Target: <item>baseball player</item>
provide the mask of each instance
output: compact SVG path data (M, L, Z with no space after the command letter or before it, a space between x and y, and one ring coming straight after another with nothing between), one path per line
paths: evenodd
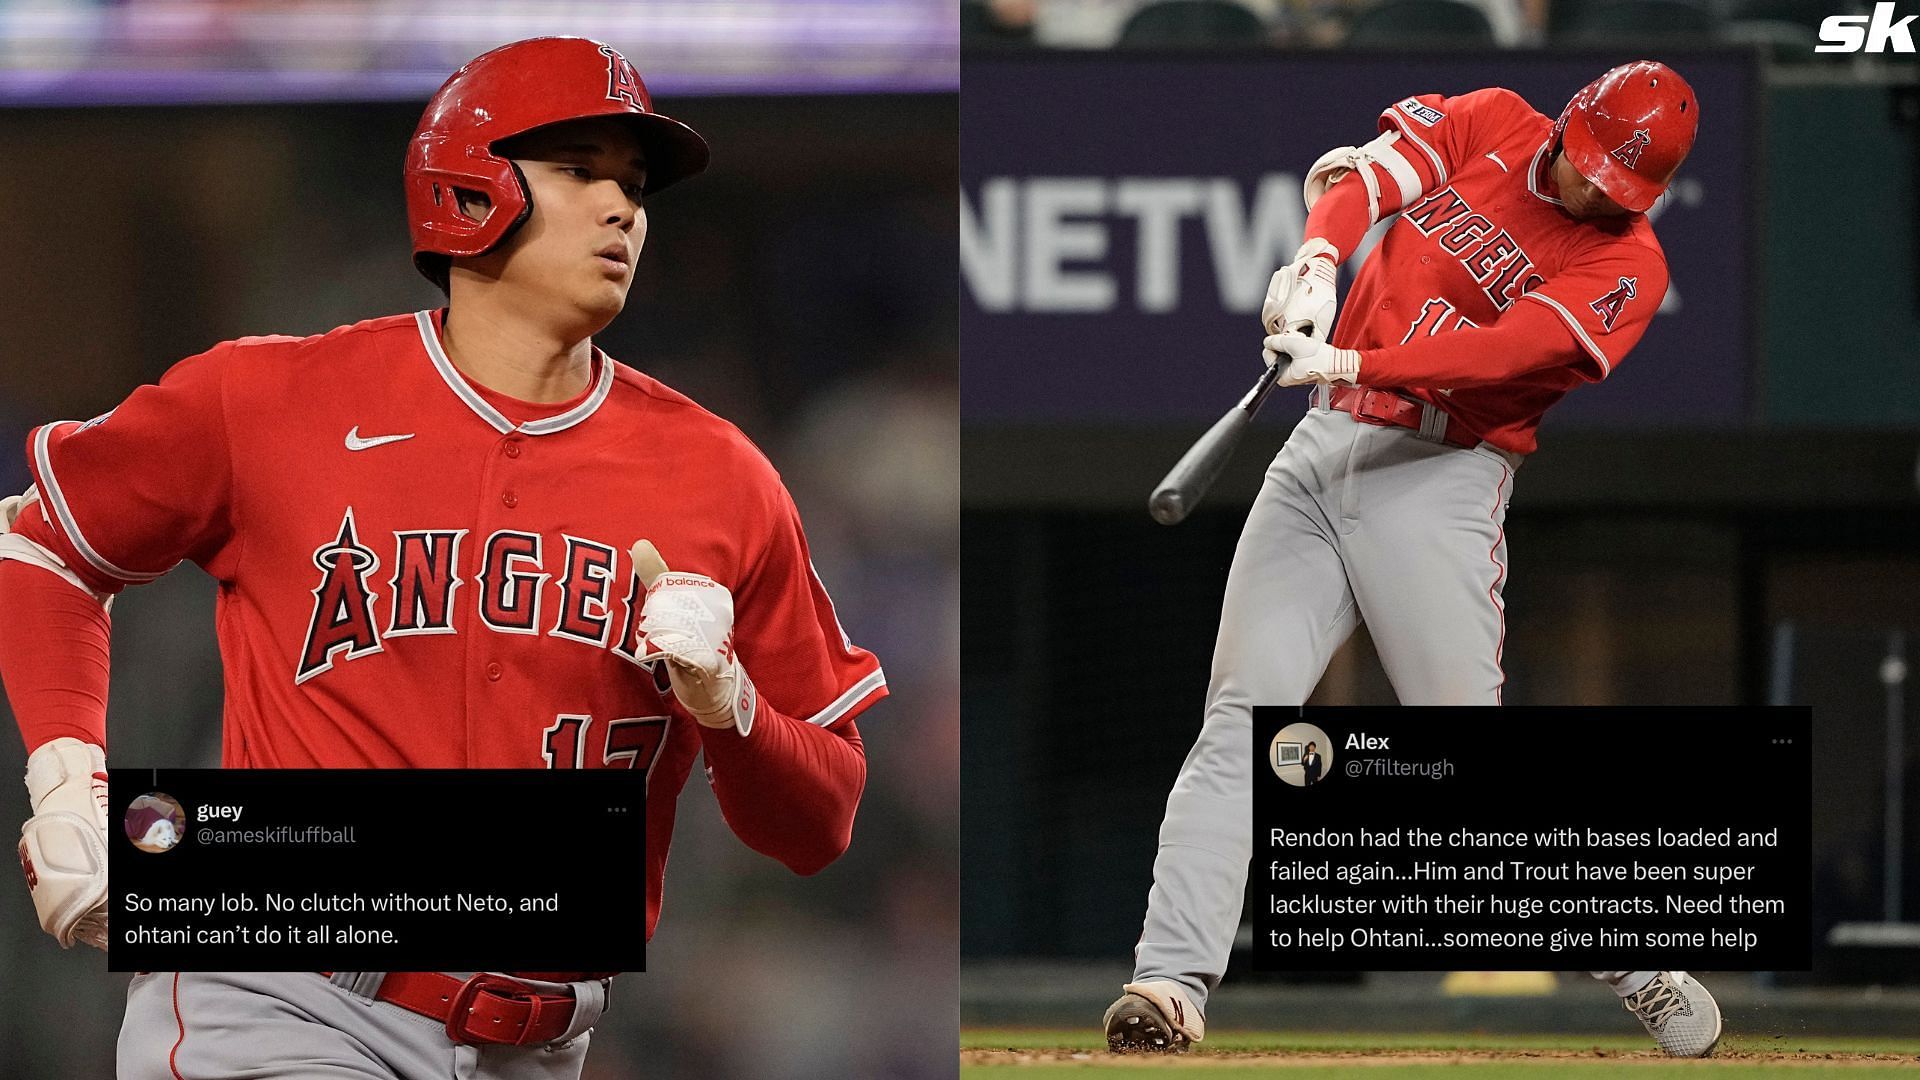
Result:
M31 808L19 848L41 924L63 944L106 945L104 786L109 604L114 594L191 559L219 582L218 633L225 675L223 765L240 768L623 768L647 774L644 933L656 929L676 798L701 754L726 821L746 845L808 875L845 850L866 771L854 718L888 692L876 658L849 641L813 568L795 507L770 463L738 430L659 382L606 356L590 340L622 310L648 226L644 198L704 169L709 148L692 128L655 112L636 69L612 47L580 38L539 38L492 50L459 70L432 96L405 158L415 266L448 294L445 308L370 320L310 338L242 337L185 360L102 417L35 428L27 446L35 487L5 505L12 530L0 538L0 672L27 745ZM134 977L117 1056L122 1077L577 1078L613 972L153 973Z
M1178 1050L1203 1038L1206 997L1218 984L1238 925L1251 850L1250 707L1304 703L1338 647L1363 619L1403 704L1497 704L1501 701L1506 510L1516 468L1533 449L1541 415L1575 385L1603 380L1643 335L1667 288L1666 262L1646 216L1693 144L1699 105L1689 85L1666 65L1644 61L1617 67L1580 91L1552 121L1507 89L1409 97L1383 111L1376 140L1324 154L1307 173L1305 241L1293 263L1275 274L1262 315L1266 362L1282 366L1279 385L1312 387L1311 407L1265 475L1231 565L1201 732L1169 796L1133 981L1105 1016L1114 1049ZM1669 1055L1705 1056L1721 1033L1720 1011L1706 989L1684 972L1594 972L1614 989ZM1336 326L1335 270L1374 223L1399 215L1356 277Z

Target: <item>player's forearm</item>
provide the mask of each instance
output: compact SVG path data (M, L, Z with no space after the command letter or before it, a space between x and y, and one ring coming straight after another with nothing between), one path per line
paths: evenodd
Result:
M826 729L776 712L761 699L748 737L729 729L701 728L703 747L717 800L730 827L748 846L804 875L818 872L841 855L850 842L853 819L864 786L866 765L860 739L851 719Z
M110 618L100 601L47 569L12 559L0 560L0 678L28 751L65 735L104 747L109 677Z
M1535 371L1580 363L1587 357L1560 321L1546 307L1521 303L1491 327L1468 327L1428 336L1419 336L1404 344L1361 351L1361 379L1366 385L1381 387L1460 388L1498 384Z
M1350 174L1334 184L1314 204L1307 217L1303 232L1303 240L1322 238L1332 245L1342 263L1356 250L1370 225L1368 192L1357 174Z

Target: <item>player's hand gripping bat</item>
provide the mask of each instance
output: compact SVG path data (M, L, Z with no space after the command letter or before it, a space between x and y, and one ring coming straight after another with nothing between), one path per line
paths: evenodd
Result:
M1268 366L1251 390L1183 454L1150 497L1149 510L1154 519L1165 526L1181 523L1210 488L1273 387L1287 360L1268 356ZM1334 271L1338 252L1323 240L1315 238L1304 243L1292 264L1274 273L1262 312L1262 322L1268 333L1297 332L1323 341L1332 328L1336 308Z

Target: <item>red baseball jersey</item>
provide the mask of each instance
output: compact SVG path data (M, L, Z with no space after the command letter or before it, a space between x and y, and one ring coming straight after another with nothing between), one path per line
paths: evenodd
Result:
M1490 326L1517 303L1543 304L1558 316L1580 346L1579 360L1485 386L1412 388L1407 392L1435 403L1488 441L1515 452L1532 452L1539 418L1573 386L1605 378L1641 337L1665 295L1668 279L1665 258L1644 215L1578 220L1565 213L1555 195L1549 172L1553 123L1510 90L1491 88L1453 97L1423 95L1402 100L1381 113L1380 130L1401 134L1382 162L1398 185L1401 213L1359 272L1342 308L1333 339L1338 346L1370 350L1470 326Z
M771 708L824 727L855 716L887 693L877 658L849 641L812 566L797 512L770 462L736 429L665 386L595 350L589 389L561 407L520 404L470 383L439 345L439 312L381 318L308 338L242 338L188 359L96 420L47 424L29 435L30 460L55 551L88 583L107 591L156 578L183 559L196 562L218 581L217 628L225 681L223 764L235 768L628 768L647 772L647 934L654 926L677 798L702 743L693 720L669 707L670 692L634 660L641 593L628 550L648 537L673 569L710 575L735 595L735 653Z

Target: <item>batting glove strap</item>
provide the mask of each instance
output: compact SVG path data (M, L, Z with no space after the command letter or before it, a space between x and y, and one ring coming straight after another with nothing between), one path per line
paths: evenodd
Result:
M1318 257L1326 260L1330 266L1338 264L1340 257L1339 249L1325 239L1317 236L1307 239L1296 252L1293 261L1296 265L1310 258Z
M1318 383L1331 384L1336 382L1354 384L1359 381L1362 355L1358 350L1337 348L1302 334L1285 333L1268 336L1263 343L1263 357L1268 365L1286 365L1276 383L1282 386L1298 386Z
M738 662L727 663L718 670L709 670L678 661L669 656L662 656L656 662L665 664L673 695L683 708L703 727L734 730L743 737L750 734L758 701L757 689Z
M742 737L748 736L751 732L759 701L757 689L741 665L737 661L732 665L733 683L728 699L728 707L724 715L726 723L718 726L731 726Z

